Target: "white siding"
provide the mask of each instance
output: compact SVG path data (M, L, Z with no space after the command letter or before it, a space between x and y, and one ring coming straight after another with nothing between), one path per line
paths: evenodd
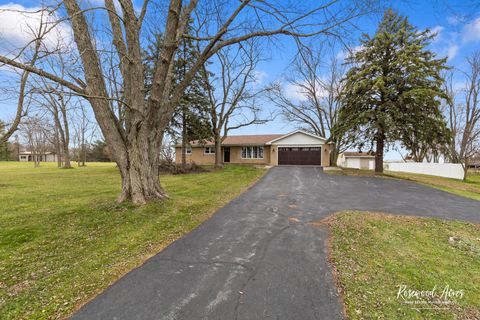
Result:
M360 169L360 158L346 158L345 165L345 167L350 168Z
M273 142L272 145L280 145L297 146L301 145L310 146L317 146L325 144L325 140L308 135L300 132L297 132L291 135Z
M55 162L57 161L56 156L57 155L49 154L45 156L47 157L46 158L45 162Z

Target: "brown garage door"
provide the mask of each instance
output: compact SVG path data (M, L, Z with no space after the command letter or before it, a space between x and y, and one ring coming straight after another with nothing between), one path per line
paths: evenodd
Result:
M321 147L278 147L278 165L321 165Z

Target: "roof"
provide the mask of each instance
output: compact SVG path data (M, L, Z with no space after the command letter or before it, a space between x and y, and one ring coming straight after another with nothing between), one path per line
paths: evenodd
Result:
M375 153L371 151L365 152L352 152L346 151L348 152L343 152L344 157L364 157L373 158L375 157Z
M324 138L302 130L296 130L286 134L273 134L251 135L241 135L227 136L222 142L222 146L230 146L253 145L269 145L274 142L284 138L288 137L297 133L301 133L315 138L326 141L326 139ZM214 140L195 140L190 142L191 147L206 146L210 146L214 145ZM181 147L181 144L175 144L176 147Z
M267 134L263 135L243 135L227 136L222 142L222 146L250 145L263 145L270 141L284 136L283 134ZM190 146L207 146L214 145L214 141L210 140L204 141L196 140L190 142ZM176 144L177 147L181 147L181 144Z
M19 155L29 155L34 154L33 152L29 151L21 151L20 150ZM41 152L37 154L45 155L54 154L55 154L55 153L47 151L48 152Z
M246 135L230 136L226 137L224 141L223 140L222 145L233 145L260 144L266 144L270 141L277 139L284 136L283 134L267 134L263 135Z

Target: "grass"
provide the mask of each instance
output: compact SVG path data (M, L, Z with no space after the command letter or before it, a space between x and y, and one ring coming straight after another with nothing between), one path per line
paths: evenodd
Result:
M0 319L43 319L62 318L69 315L78 307L131 269L140 265L143 261L197 226L215 211L254 183L266 171L245 166L228 166L223 170L198 174L162 176L161 180L171 199L161 203L154 203L138 208L128 204L119 205L114 202L120 191L120 179L117 169L111 164L90 164L86 167L69 170L58 169L52 164L45 164L36 169L29 163L0 162Z
M466 181L420 174L407 173L401 172L393 172L387 171L383 174L379 176L383 177L398 178L416 182L435 188L458 195L468 198L480 201L480 172L469 172ZM373 170L363 170L348 168L342 168L342 171L325 171L329 174L335 174L355 176L377 176Z
M387 175L394 177L408 180L417 182L448 192L468 198L480 201L480 173L469 173L466 181L433 176L427 175L417 174L398 172L387 172Z
M419 218L359 212L342 212L331 219L330 225L332 229L331 250L331 261L336 271L336 279L342 294L347 315L351 319L480 319L480 226L469 223L453 221L448 222L430 218ZM397 299L398 292L402 285L411 290L431 290L436 286L435 297L413 298L406 300L421 302L414 305L403 300L402 295ZM446 286L457 293L458 297L449 297L450 304L443 301L441 295ZM460 297L460 290L463 290L463 297Z

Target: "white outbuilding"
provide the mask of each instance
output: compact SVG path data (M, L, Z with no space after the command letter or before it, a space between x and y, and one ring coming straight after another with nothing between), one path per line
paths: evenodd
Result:
M337 161L337 165L340 167L360 169L371 170L375 169L375 154L372 152L355 152L347 151L340 154Z

